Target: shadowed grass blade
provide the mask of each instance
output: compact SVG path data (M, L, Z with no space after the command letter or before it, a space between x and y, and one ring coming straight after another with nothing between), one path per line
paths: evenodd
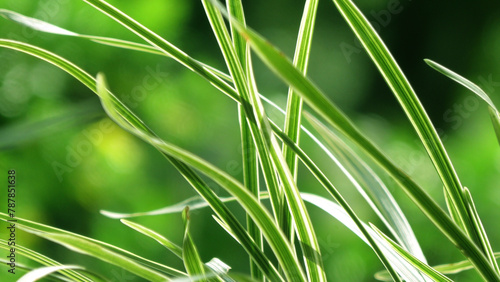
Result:
M191 153L181 149L158 138L141 129L135 120L126 118L133 113L121 104L114 103L104 85L104 80L102 76L99 79L100 83L98 89L97 87L104 108L110 117L122 127L152 145L166 154L195 168L216 182L229 193L234 196L256 223L262 231L270 246L273 250L280 264L288 278L295 279L304 277L296 257L293 255L292 248L277 227L273 219L266 210L244 186L226 173ZM269 272L266 268L262 270Z

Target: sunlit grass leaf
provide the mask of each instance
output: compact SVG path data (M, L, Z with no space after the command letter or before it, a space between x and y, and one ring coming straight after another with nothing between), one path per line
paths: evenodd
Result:
M429 59L425 59L426 63L439 72L470 90L488 104L489 108L490 115L495 131L497 138L500 144L500 113L499 111L490 98L480 87L469 80L460 75L453 71Z
M147 269L158 271L174 276L187 276L184 272L177 270L154 261L148 260L130 252L117 247L113 245L80 235L60 229L46 225L34 222L24 219L16 217L17 223L19 225L25 230L36 235L51 234L60 237L74 239L79 244L83 242L88 242L92 245L94 250L99 249L105 249L108 253L113 253ZM10 219L8 215L0 212L0 220L6 221Z
M159 243L165 247L177 256L181 258L182 258L182 249L178 246L163 236L152 230L139 224L123 219L122 218L121 222L131 228L137 231L142 234L147 236L155 240Z
M84 268L80 266L70 265L62 265L60 266L50 266L38 268L31 271L22 276L17 282L32 282L37 281L50 275L56 272L60 272L61 270L74 269L82 269Z
M204 277L205 273L204 266L199 255L196 247L191 237L189 229L190 222L189 207L186 207L183 212L182 215L184 223L184 230L182 254L184 265L187 271L190 276L199 276ZM202 279L202 281L206 281L206 279Z
M376 227L374 224L370 224L373 230L374 230L381 236L385 239L387 243L389 243L396 252L410 263L417 268L423 273L434 281L443 282L452 282L452 280L445 276L426 264L422 262L418 259L399 246L398 244L393 241Z
M244 186L226 173L193 154L166 142L147 132L137 125L137 121L126 118L132 114L127 108L120 104L115 104L106 89L103 76L99 76L98 80L101 82L97 88L104 108L110 117L119 125L152 145L164 153L195 168L212 179L228 192L234 196L256 223L262 231L270 246L273 250L285 273L289 277L294 278L303 277L302 271L295 255L293 255L292 248L277 227L274 221L267 211ZM274 270L270 266L261 269L265 272L272 274L275 279L280 276L274 274Z

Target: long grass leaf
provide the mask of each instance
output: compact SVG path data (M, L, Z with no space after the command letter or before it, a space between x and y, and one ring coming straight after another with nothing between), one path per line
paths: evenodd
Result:
M84 267L72 265L62 265L60 266L50 266L38 268L31 271L22 276L17 282L33 282L39 280L48 276L56 272L60 272L61 270L76 269L81 269Z
M227 174L205 161L189 152L185 151L154 136L149 134L136 125L135 121L127 119L129 109L123 107L119 107L113 102L102 84L98 88L104 108L110 117L121 126L163 152L195 168L215 181L231 194L238 199L238 201L251 216L254 221L258 224L278 259L285 272L287 277L296 279L304 276L299 265L291 250L291 247L277 227L267 211L243 185ZM101 82L104 79L100 78Z
M182 248L181 248L163 236L152 230L148 228L137 223L132 222L124 219L123 219L119 221L131 228L146 236L147 236L155 240L163 246L165 247L173 253L180 258L182 258Z
M453 71L429 59L425 59L424 61L433 68L444 75L467 88L487 103L489 107L489 111L497 138L500 144L500 113L499 111L490 98L481 88L469 80L460 75Z
M268 173L276 173L279 175L290 211L297 231L297 235L300 241L304 257L308 279L315 281L322 281L326 279L322 264L321 256L319 246L309 215L301 198L297 187L280 149L279 145L274 137L261 101L257 93L255 83L251 77L247 77L250 81L250 86L246 83L245 75L230 42L228 33L225 28L222 16L220 10L216 9L210 0L204 0L203 2L208 15L229 69L242 100L254 140L256 140L256 144L259 149L259 155L261 160L268 158L273 164L275 170ZM280 215L278 221L283 230L290 228ZM275 187L268 187L272 201L274 194L273 189L278 189L281 187L277 186ZM247 72L253 72L251 63L247 59ZM278 216L282 210L281 206L284 203L279 203L278 210ZM253 110L247 106L248 103L253 106Z
M253 49L266 64L272 70L287 83L295 88L305 101L334 127L347 136L386 171L404 190L424 213L447 237L453 243L471 259L484 277L495 281L500 280L499 276L489 264L481 250L476 246L423 189L416 184L410 177L391 162L373 143L369 141L339 109L311 82L300 73L282 53L253 31L240 25L238 29L247 39Z
M445 276L426 264L422 262L418 259L409 253L393 241L376 227L375 225L371 224L372 229L373 229L389 243L392 247L397 252L405 259L434 281L443 282L452 282L452 280Z
M280 281L281 279L277 271L265 256L255 244L235 217L221 202L215 194L193 170L183 163L165 154L164 155L179 171L198 193L209 203L211 207L234 231L239 237L240 242L247 252L252 255L253 259L258 263L260 268L271 281ZM54 65L71 75L80 81L92 91L96 93L96 82L94 78L77 66L67 60L48 51L28 44L16 41L0 39L0 47L4 47L23 52L32 56L37 57ZM129 119L134 120L136 125L146 132L154 136L156 135L134 115L129 110L126 114ZM113 95L109 93L116 103L120 106L126 108L123 104L120 104Z

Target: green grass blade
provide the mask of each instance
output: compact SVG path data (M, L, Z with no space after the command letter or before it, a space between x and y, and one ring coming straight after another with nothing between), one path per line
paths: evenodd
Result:
M330 151L313 135L306 131L311 138L320 146L326 154L343 172L375 212L397 240L407 250L421 261L426 262L424 255L409 223L404 214L384 183L372 169L355 153L350 149L348 145L344 142L322 123L306 112L306 118L329 145Z
M187 276L184 272L175 269L156 262L154 261L148 260L130 252L107 243L70 232L64 230L38 223L17 217L18 224L25 227L26 231L39 234L53 234L56 236L73 239L79 243L83 242L87 242L92 245L94 249L105 249L109 252L113 253L143 266L148 269L152 269L174 276ZM0 220L7 221L10 217L4 213L0 213Z
M205 277L204 265L199 256L196 246L195 246L190 234L189 229L190 222L189 207L186 207L182 214L183 219L184 223L184 232L183 247L182 256L185 267L187 271L190 276L195 276ZM201 281L206 281L206 279L201 279Z
M25 231L61 245L73 251L94 257L105 262L115 265L150 281L170 281L169 277L166 276L147 267L128 257L113 251L110 249L105 247L101 244L94 243L90 240L85 239L81 236L77 236L59 233L48 233L21 224L19 228Z
M257 224L262 231L284 270L288 278L297 279L301 279L303 275L298 262L292 251L292 248L277 227L274 221L266 210L244 186L226 173L222 171L205 161L189 152L185 151L154 136L141 129L134 120L125 119L129 114L128 109L122 106L121 107L111 101L111 97L101 83L99 89L104 109L112 119L125 129L131 132L152 145L166 154L195 168L212 179L228 192L239 200L238 201ZM104 79L100 78L101 82Z
M431 60L425 59L424 61L433 68L439 72L465 87L471 91L483 100L489 105L489 110L490 114L497 138L500 144L500 112L486 93L478 86L469 80L447 68Z
M500 278L490 265L482 252L463 232L422 188L417 185L413 180L390 161L373 143L369 141L339 109L311 82L300 73L283 54L255 32L240 25L238 29L247 39L253 49L268 67L272 70L287 83L295 88L305 101L334 127L343 133L384 169L405 191L410 197L425 214L447 237L452 242L470 258L483 276L494 281L500 281Z
M30 249L16 243L16 254L20 256L25 257L38 263L45 266L62 266L62 264L48 257ZM83 274L78 272L71 269L61 270L60 274L74 281L83 281L88 282L96 280L101 281L93 275L92 279ZM11 247L8 245L8 241L0 239L0 248L9 251ZM11 262L6 262L7 265ZM18 265L16 262L16 268Z
M471 215L466 207L462 185L447 153L431 121L407 79L385 45L369 22L357 7L351 1L339 0L333 0L337 7L358 38L362 43L365 49L377 67L400 104L419 137L436 169L441 180L451 196L452 203L456 208L462 224L466 227L465 232L477 243L479 243L479 238L478 231L473 224Z
M272 174L277 173L280 178L284 193L286 194L286 199L293 217L298 236L304 256L306 271L309 279L315 281L322 281L326 279L322 264L321 256L318 242L309 216L290 171L287 166L279 145L274 137L261 101L257 93L254 81L252 77L248 77L250 84L248 85L243 71L241 66L238 62L234 48L230 43L229 36L224 24L220 10L216 9L210 0L204 0L204 5L229 69L242 100L243 104L254 139L259 150L260 161L268 159L272 162L274 170L267 172ZM277 219L283 231L290 228L280 215L282 211L281 205L284 203L279 203L277 211L278 217ZM268 187L272 200L275 201L273 195L275 195L274 189L281 188L277 186L275 187ZM248 59L247 73L252 73L251 64ZM247 106L248 103L253 106L253 109Z
M182 248L181 248L163 236L156 232L146 227L136 223L123 219L122 218L121 222L127 226L137 231L142 234L155 240L163 246L165 247L173 253L180 258L182 258Z
M242 105L238 105L239 122L240 126L242 150L243 183L256 198L259 199L259 189L258 156L256 146L253 140L250 127L247 122L247 117L244 109ZM231 24L231 32L232 40L236 54L241 64L243 69L247 69L247 45L245 40ZM227 0L228 11L233 17L237 18L240 22L245 23L245 19L243 7L241 0ZM263 250L262 238L262 234L251 218L247 214L247 229L252 238L259 247ZM256 279L261 280L263 279L263 274L254 262L250 258L250 268L251 276ZM246 72L247 77L252 76L252 73Z
M298 34L293 64L303 73L306 74L307 70L313 35L315 20L319 0L307 0L305 5ZM299 144L301 116L303 102L301 97L296 93L292 87L289 87L288 93L287 110L285 121L284 131L295 143ZM295 181L297 180L298 159L295 155L293 151L289 150L287 146L283 146L283 155ZM289 222L290 229L284 231L287 236L293 243L293 228L291 214L287 212L288 208L286 201L283 200L284 203L282 209L285 211L283 221Z
M76 269L82 269L84 268L80 266L70 265L62 265L60 266L50 266L38 268L31 271L22 276L17 282L30 282L39 280L48 276L56 272L60 272L61 270Z
M192 186L210 205L213 210L230 225L233 230L240 236L239 239L247 252L253 256L254 261L258 262L261 269L271 281L281 281L280 275L260 250L254 243L232 213L221 203L216 195L208 187L198 175L183 163L165 154L163 155L172 163ZM87 73L69 61L48 51L25 43L9 40L0 39L0 47L4 47L23 52L32 56L37 57L54 65L65 71L80 81L92 91L97 93L95 79ZM146 132L155 136L155 134L134 115L127 111L128 118L135 121L136 125ZM157 267L161 270L165 271L164 266L148 261L144 261L147 265L150 264ZM113 95L109 93L116 103L119 103ZM121 106L126 108L122 103Z
M409 253L393 241L376 227L375 225L371 224L372 229L373 229L392 246L393 249L397 252L405 259L434 281L441 282L452 282L452 280L445 276L426 264L422 262L418 259Z

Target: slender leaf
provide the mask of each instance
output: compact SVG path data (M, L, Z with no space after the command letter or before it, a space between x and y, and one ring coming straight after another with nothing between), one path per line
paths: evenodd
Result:
M204 265L199 256L196 246L195 246L190 234L189 229L190 222L189 207L186 207L182 214L183 219L184 223L184 232L183 247L182 256L185 267L187 271L190 276L196 276L205 277ZM206 279L201 279L201 281L206 281Z
M17 282L32 282L37 281L52 274L56 272L60 272L61 270L74 269L81 269L84 267L72 265L62 265L60 266L50 266L38 268L31 271L22 276Z
M429 59L425 59L424 61L433 68L456 82L462 85L471 91L487 103L489 107L489 111L497 138L500 144L500 113L499 111L490 98L481 88L469 80L447 68Z
M254 50L264 62L270 68L287 83L295 88L305 101L334 127L344 134L376 162L397 182L424 213L447 237L453 243L469 257L484 276L500 282L500 278L490 265L481 250L477 247L422 188L417 185L413 180L390 161L374 144L370 142L336 106L311 82L300 73L283 54L271 45L264 39L253 31L240 25L235 25L246 38Z
M238 201L252 217L262 231L288 277L298 278L303 277L300 267L296 259L291 250L291 246L287 242L277 227L269 214L248 190L243 187L244 186L226 173L220 170L198 157L190 153L149 134L136 125L136 122L127 118L129 110L123 106L119 107L111 101L111 97L102 85L98 88L104 108L110 117L121 126L168 155L174 157L178 160L186 163L200 171L215 181L231 194L236 197ZM100 78L101 82L104 79Z
M131 228L155 240L159 243L165 247L177 256L181 258L182 258L182 248L181 248L163 236L152 230L139 224L123 219L122 218L121 222Z

